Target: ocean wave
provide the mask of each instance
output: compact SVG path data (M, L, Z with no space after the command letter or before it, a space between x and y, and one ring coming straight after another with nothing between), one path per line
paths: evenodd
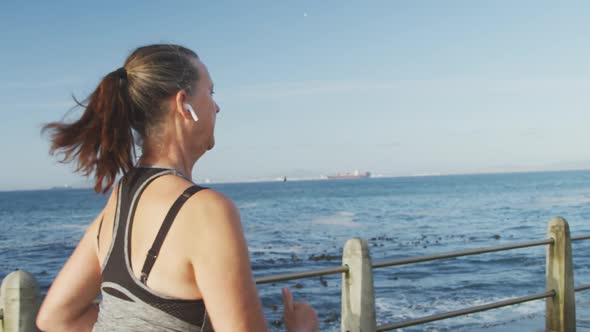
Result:
M258 203L257 202L243 202L238 204L237 207L240 210L256 208L258 205Z
M446 296L432 298L428 301L414 303L406 297L402 295L392 298L376 297L375 303L378 320L378 325L436 314L499 301L507 299L506 297L494 297L460 298ZM534 301L503 308L496 309L445 320L419 325L419 329L408 328L407 332L412 330L421 331L426 330L431 331L467 331L461 328L470 325L486 328L504 325L508 326L519 320L531 320L545 315L545 303L541 301Z
M249 247L249 251L253 254L259 253L263 253L268 254L266 253L277 254L282 254L289 253L287 254L295 253L299 253L303 251L303 249L299 246L293 246L289 247L284 247L280 248L274 247Z
M340 211L336 213L328 216L322 216L312 219L312 224L328 225L332 225L348 227L359 227L362 225L354 220L355 213L346 211Z
M555 198L546 198L538 200L538 204L543 207L560 206L574 206L585 205L590 203L590 197L586 195L582 196L575 196Z

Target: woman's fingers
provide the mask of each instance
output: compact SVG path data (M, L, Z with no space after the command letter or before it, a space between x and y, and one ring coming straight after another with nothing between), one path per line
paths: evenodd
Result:
M282 293L284 305L284 311L287 312L293 312L294 308L293 296L292 295L289 289L290 288L284 288L282 289Z
M285 325L288 332L318 332L318 321L316 312L310 305L304 302L294 302L292 294L288 288L283 288L282 293L284 305L284 313Z

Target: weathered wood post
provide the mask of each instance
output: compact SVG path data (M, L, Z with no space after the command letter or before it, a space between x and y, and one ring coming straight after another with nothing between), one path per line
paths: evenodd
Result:
M343 253L343 265L347 265L349 269L348 273L343 274L342 285L342 305L341 332L376 332L375 302L374 297L373 281L372 264L367 243L367 241L359 238L352 238L346 242Z
M0 332L4 332L4 327L3 329L4 323L4 311L3 304L4 302L2 296L1 289L1 285L0 287Z
M41 301L41 295L38 283L32 274L21 270L17 270L7 275L2 282L0 289L3 312L2 327L0 330L7 332L29 332L38 331L35 322Z
M555 297L546 299L546 331L557 332L576 332L575 298L574 283L570 233L567 221L561 217L555 217L550 222L548 226L548 238L554 238L554 245L547 245L546 268L546 290L555 290Z

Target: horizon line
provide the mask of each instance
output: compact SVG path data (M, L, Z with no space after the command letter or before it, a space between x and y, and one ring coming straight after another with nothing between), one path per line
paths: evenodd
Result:
M409 178L426 177L464 176L477 175L519 174L534 173L548 173L571 172L579 172L590 171L590 168L572 168L568 169L522 170L498 171L462 172L454 173L430 173L406 175L390 175L376 174L362 180L379 179ZM211 181L207 182L208 178L201 181L192 181L198 184L237 184L260 183L268 183L283 182L283 177L267 178L246 178L238 180L229 180ZM26 189L0 189L0 193L17 192L64 190L64 191L75 190L93 190L93 186L71 186L67 184L63 186L54 186L46 188ZM352 181L348 180L329 179L324 175L320 176L308 177L296 177L292 178L286 177L288 182L323 181Z

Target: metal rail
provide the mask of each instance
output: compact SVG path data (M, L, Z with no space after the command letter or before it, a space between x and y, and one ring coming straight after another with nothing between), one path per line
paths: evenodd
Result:
M442 259L480 254L501 251L523 248L551 244L555 243L553 239L546 239L516 244L499 246L456 252L452 252L444 254L425 256L376 263L371 266L375 268L404 265ZM349 272L347 265L338 267L312 271L257 278L255 284L263 284L275 282L306 278L318 276ZM573 241L590 239L590 234L584 236L572 237L571 240Z
M406 327L474 313L517 304L541 299L555 296L555 291L551 290L546 292L487 304L444 313L432 315L377 327L377 331L388 331L394 329ZM411 264L443 259L466 256L538 246L552 244L554 244L554 239L548 237L548 239L508 245L498 246L433 255L380 262L372 264L373 269L385 267ZM276 282L342 273L346 273L350 270L347 265L342 266L312 271L294 273L257 278L255 284L264 284ZM570 241L590 240L590 235L584 235L582 236L572 237ZM576 292L590 289L590 285L582 285L574 289Z
M590 239L590 235L582 235L584 236L571 237L571 241L586 240Z
M281 281L291 280L311 277L318 276L336 274L341 273L345 273L349 270L348 266L344 265L344 266L319 270L303 272L288 274L273 276L257 278L256 280L256 284L263 284Z
M574 290L575 292L580 291L582 291L590 289L590 283L589 285L585 285L574 288Z
M426 256L396 260L376 263L371 266L374 268L378 268L403 265L436 260L457 257L481 254L485 253L509 250L544 245L555 243L553 239L544 239L546 240L541 240L509 245L498 246L464 251L454 252L443 254Z
M543 293L527 296L506 300L459 310L413 319L408 320L397 323L376 327L378 332L384 331L388 331L393 329L416 325L439 320L455 317L502 307L536 300L555 296L555 291L551 290Z

